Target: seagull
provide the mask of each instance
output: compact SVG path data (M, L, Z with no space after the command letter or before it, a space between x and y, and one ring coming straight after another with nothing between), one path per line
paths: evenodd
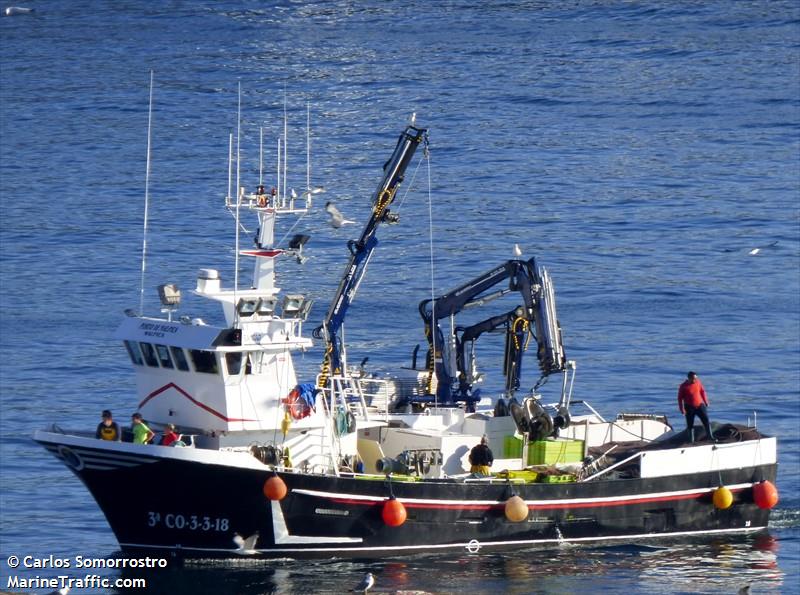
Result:
M779 242L774 240L773 242L747 250L747 254L752 256L760 253L766 249L776 246ZM722 251L730 253L742 251L742 248L726 248Z
M515 243L514 246L513 250L513 254L515 257L519 257L522 255L522 251L518 244Z
M416 112L412 112L411 116L410 117L410 122L409 122L411 126L415 126L416 122Z
M238 546L234 553L242 555L253 555L258 552L254 549L259 535L260 534L257 532L245 539L239 534L235 532L233 539L234 543Z
M15 16L19 15L30 14L34 12L33 8L10 6L12 7L7 7L4 11L5 16Z
M345 219L343 215L333 203L329 201L326 203L325 210L329 213L330 217L330 223L333 227L337 229L343 226L341 225L356 223L351 220Z
M297 199L298 197L298 196L294 188L291 188L290 191L290 195L291 199Z
M760 253L763 249L767 248L772 247L778 244L778 241L775 241L771 243L770 244L759 247L757 247L753 249L748 252L749 255L756 255Z
M325 192L325 188L322 186L315 186L317 187L307 189L306 191L302 193L302 196L307 197Z
M367 572L359 584L353 589L351 589L351 592L361 592L366 593L374 586L375 582L375 578L373 574L369 572Z

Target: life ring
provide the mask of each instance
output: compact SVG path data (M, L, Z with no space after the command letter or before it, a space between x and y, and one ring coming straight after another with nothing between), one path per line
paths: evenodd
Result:
M304 418L311 414L311 409L305 400L300 397L300 392L294 388L284 400L288 410L293 419L299 420Z

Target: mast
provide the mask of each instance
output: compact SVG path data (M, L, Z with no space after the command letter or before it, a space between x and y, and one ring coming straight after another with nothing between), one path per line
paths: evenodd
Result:
M149 183L151 167L151 140L152 118L154 78L154 71L151 69L148 116L147 144L146 167L145 190L145 200L143 230L142 257L141 274L139 315L143 315L144 294L144 290L146 266L147 242L149 199Z
M311 199L310 173L311 171L310 148L310 103L307 101L307 121L306 134L307 148L306 187L306 202L307 206Z

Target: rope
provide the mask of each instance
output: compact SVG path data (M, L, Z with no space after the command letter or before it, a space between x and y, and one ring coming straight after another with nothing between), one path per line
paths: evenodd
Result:
M332 345L329 344L327 347L320 370L318 385L319 388L324 390L328 382L329 377L330 373L330 355L332 351Z
M292 225L278 242L274 244L275 249L276 248L280 247L292 231L298 224L306 215L309 212L307 211L297 218L297 219Z
M436 335L434 327L435 315L435 280L434 257L433 226L432 203L432 192L431 175L430 152L429 147L426 140L423 150L423 155L427 163L428 185L429 233L430 266L431 278L431 322L430 327L432 351L432 359L431 374L429 380L428 392L431 392L433 381L435 375L436 355ZM436 394L434 394L434 405L438 408L438 399Z
M517 317L512 324L512 335L516 349L519 350L520 346L519 340L516 335L519 323L522 323L522 330L527 333L529 326L529 322L525 319L521 317ZM527 348L528 342L526 339L525 348Z
M423 153L417 161L417 165L414 171L410 181L405 190L396 210L398 215L412 187L418 171L419 167L421 166L422 160L427 158L428 156L427 142L424 147ZM429 178L429 187L430 185L430 176Z

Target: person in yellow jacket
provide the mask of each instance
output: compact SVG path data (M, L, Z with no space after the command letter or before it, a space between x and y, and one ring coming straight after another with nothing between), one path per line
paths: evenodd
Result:
M102 420L98 425L96 431L96 438L111 441L121 441L121 433L118 424L113 421L113 417L110 410L104 410L102 413Z
M469 459L471 466L470 472L473 473L486 476L490 475L490 468L493 462L493 454L488 445L488 438L484 435L481 439L480 443L471 449Z

